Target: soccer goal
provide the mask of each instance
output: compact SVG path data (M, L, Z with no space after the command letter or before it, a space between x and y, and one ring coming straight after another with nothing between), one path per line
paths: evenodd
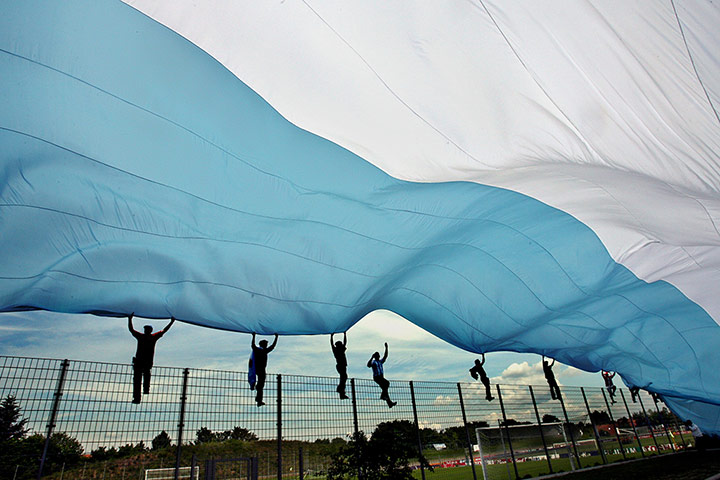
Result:
M175 468L157 468L155 469L145 469L145 480L175 480ZM178 479L189 480L198 480L200 468L199 467L195 467L191 478L191 467L180 467L178 473Z
M572 445L568 440L563 423L555 422L538 424L537 423L507 426L480 427L475 429L483 475L485 480L506 478L514 479L515 475L512 456L514 455L520 476L525 476L521 471L540 469L544 467L534 462L544 462L547 466L548 456L550 461L568 457L572 471L576 468L572 453ZM536 464L536 468L532 468L532 464Z

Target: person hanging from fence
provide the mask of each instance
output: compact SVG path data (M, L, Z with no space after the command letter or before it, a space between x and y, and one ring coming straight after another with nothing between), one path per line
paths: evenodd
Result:
M649 392L654 403L657 407L658 402L662 399L658 393L654 392Z
M615 372L611 372L602 370L602 376L605 383L605 387L608 392L612 404L616 404L615 397L615 392L617 387L614 384L612 379L615 375Z
M631 398L633 403L637 403L639 396L640 387L636 386L631 386L633 387L630 387Z
M150 385L151 369L153 365L155 348L156 342L168 331L175 321L175 317L171 317L170 323L163 329L156 333L152 333L153 329L152 325L145 325L143 334L137 331L133 328L133 322L134 312L128 316L128 327L130 332L137 340L137 347L135 356L133 358L133 398L132 403L140 404L141 400L141 382L143 387L143 394L147 395L150 391Z
M347 364L346 351L347 337L346 332L343 332L343 341L334 342L334 333L331 334L330 341L332 352L336 360L336 369L340 376L339 383L336 389L341 399L346 399L350 398L346 394L346 382L348 377L347 372Z
M482 362L479 358L474 361L474 366L469 370L471 375L476 381L479 377L482 383L484 384L486 392L486 400L491 402L494 398L491 394L490 386L490 382L488 377L483 367L485 360L485 356L483 352L482 357Z
M693 437L695 444L695 448L699 451L705 451L705 439L704 435L702 431L693 421L688 419L684 422L685 426L689 429Z
M268 340L260 340L257 346L255 342L256 334L253 332L251 345L252 351L249 366L249 377L251 390L255 389L256 393L255 401L258 407L265 405L263 398L264 388L266 376L266 370L268 355L275 347L278 340L278 335L276 332L274 342L268 347Z
M392 401L390 398L388 389L390 384L388 380L384 378L384 374L383 365L387 358L388 354L388 344L384 343L385 348L384 355L381 360L379 352L374 352L367 364L367 367L372 369L373 373L373 379L381 388L381 394L380 399L385 400L389 408L393 407L398 403Z
M555 362L554 358L550 364L543 355L542 360L542 364L544 375L549 386L552 399L560 399L560 389L556 381L552 368Z

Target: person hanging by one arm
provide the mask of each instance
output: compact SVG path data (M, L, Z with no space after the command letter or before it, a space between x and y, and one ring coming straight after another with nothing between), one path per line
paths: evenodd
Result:
M494 398L491 394L490 386L490 382L488 377L483 367L485 360L484 352L482 355L482 361L476 359L473 367L469 370L472 377L476 380L478 379L478 375L485 387L486 393L486 400L491 402Z
M346 331L343 334L343 341L334 342L334 333L331 334L330 341L332 351L336 361L336 369L340 375L339 383L336 389L340 396L340 399L346 399L350 398L346 394L347 368L346 350L347 338Z
M556 360L554 358L550 364L543 355L542 360L543 371L547 382L549 386L552 399L559 399L561 394L552 369Z
M132 403L140 404L141 400L141 382L143 385L143 392L146 396L150 391L150 385L151 369L153 365L155 346L157 341L168 331L175 321L175 317L171 317L170 323L162 330L156 333L152 333L153 329L151 325L145 325L143 334L137 331L133 328L132 320L135 314L133 313L128 316L128 327L130 332L137 340L137 347L135 356L133 358L133 398Z
M604 380L605 384L605 388L607 389L612 404L616 404L615 397L615 392L617 387L614 384L612 380L616 373L602 370L602 376Z
M394 407L397 403L390 399L388 390L390 384L388 380L384 378L384 374L383 365L387 358L388 354L388 344L384 343L385 349L383 358L381 360L379 352L374 352L367 364L367 367L372 369L373 373L373 379L381 388L381 394L380 399L385 400L389 408Z
M255 385L256 395L255 399L258 407L265 405L263 401L263 392L266 376L266 370L268 355L276 346L278 339L278 335L276 332L274 342L268 348L268 344L267 340L260 340L258 347L255 342L256 334L253 333L251 346L253 354L255 372L257 377L257 381Z

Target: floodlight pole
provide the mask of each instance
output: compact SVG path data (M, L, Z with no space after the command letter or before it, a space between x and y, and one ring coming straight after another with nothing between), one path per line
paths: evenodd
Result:
M532 386L528 385L529 390L533 404L536 417L539 426L540 434L542 442L550 473L554 473L549 453L547 447L547 445L542 426L541 420L538 409Z

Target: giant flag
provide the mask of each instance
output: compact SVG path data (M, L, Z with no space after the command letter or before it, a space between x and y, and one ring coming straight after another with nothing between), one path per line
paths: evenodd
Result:
M179 318L199 325L243 332L313 334L343 331L373 309L388 308L454 345L473 352L504 350L541 353L583 369L618 371L626 383L659 392L679 415L692 418L707 431L720 431L720 294L720 32L720 7L708 1L455 1L445 2L293 0L263 2L107 0L53 2L0 0L0 311L32 309Z

